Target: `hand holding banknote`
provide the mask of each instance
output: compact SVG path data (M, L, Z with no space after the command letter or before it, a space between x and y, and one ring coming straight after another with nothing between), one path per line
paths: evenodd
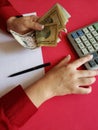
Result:
M42 25L37 22L39 18L39 17L35 15L30 15L32 16L27 16L16 18L18 17L12 17L8 19L7 24L7 28L8 30L12 30L20 34L25 34L33 30L42 30L44 27L44 25Z
M66 32L66 25L68 21L69 17L70 19L70 14L59 4L58 3L56 4L47 12L42 17L33 19L34 20L33 23L33 28L31 28L31 26L26 23L27 24L25 24L28 28L27 32L30 32L23 35L18 32L18 30L16 33L14 29L10 29L11 34L12 34L17 41L23 46L26 48L33 49L39 46L56 46L59 40L58 33L59 35L60 31L65 30ZM31 19L30 22L32 21ZM43 26L44 24L44 28ZM25 30L24 32L26 32ZM32 30L33 29L35 30Z

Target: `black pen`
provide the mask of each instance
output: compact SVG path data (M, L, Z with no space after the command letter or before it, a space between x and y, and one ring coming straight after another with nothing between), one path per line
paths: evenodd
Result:
M20 75L25 73L39 69L47 66L50 66L52 64L49 62L47 63L45 63L31 68L24 70L23 70L19 72L17 72L8 76L8 77L12 77Z

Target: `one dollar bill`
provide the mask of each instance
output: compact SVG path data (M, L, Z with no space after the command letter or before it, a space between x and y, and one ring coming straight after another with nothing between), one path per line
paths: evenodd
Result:
M37 47L37 45L35 41L35 35L34 31L32 31L26 34L22 35L12 30L10 30L10 32L16 40L17 41L24 47L29 49L33 49Z

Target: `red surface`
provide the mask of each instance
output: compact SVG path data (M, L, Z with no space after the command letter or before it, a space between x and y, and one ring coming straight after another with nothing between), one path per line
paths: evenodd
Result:
M87 95L71 95L59 97L56 97L49 100L42 105L40 107L38 111L21 129L22 130L98 130L98 101L97 103L98 97L98 77L97 80L95 84L93 84L93 91L91 94ZM30 1L32 0L24 0L28 2L26 4L21 2L23 0L15 2L19 4L18 5L14 3L15 1L13 0L9 0L13 2L14 6L22 13L27 12L36 11L40 16L44 14L53 4L57 2L63 5L71 15L73 17L71 17L67 26L68 31L73 31L71 30L77 29L85 25L89 24L98 20L98 0L47 0L43 1L39 0L33 0L33 2L31 5ZM74 51L67 40L65 33L64 35L63 33L62 40L58 45L57 47L43 47L42 50L43 54L44 62L51 62L53 66L54 65L61 59L65 56L71 53L72 59L76 59L77 57L76 53ZM24 6L25 8L22 7Z

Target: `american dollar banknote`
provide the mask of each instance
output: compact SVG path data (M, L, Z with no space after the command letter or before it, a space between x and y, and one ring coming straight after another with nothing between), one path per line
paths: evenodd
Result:
M60 42L60 39L58 37L59 32L63 30L66 30L66 25L68 21L68 20L71 16L70 15L66 10L66 9L62 7L58 2L57 4L56 4L47 12L37 21L45 26L45 28L41 31L32 31L26 34L22 35L13 31L14 30L10 30L11 33L14 37L20 44L26 48L33 49L39 46L56 46L59 40Z
M16 40L17 41L24 47L29 49L33 49L37 47L37 45L35 41L35 33L36 32L32 31L26 34L22 35L18 33L14 32L16 31L10 30L10 32Z
M41 31L36 31L36 41L38 46L55 46L57 42L58 32L58 28L56 23L50 23L52 24L47 24L45 25L43 30Z
M66 30L65 24L66 25L68 21L68 20L71 16L70 15L61 5L57 3L58 4L56 4L44 15L38 20L39 23L44 24L44 25L53 23L57 24L57 26L58 30L57 28L58 32L56 33L58 33L63 30L67 31ZM38 43L39 46L53 46L54 44L53 43L49 44L48 44L44 42L43 41L43 45L42 43ZM38 37L37 35L36 40ZM55 45L57 45L57 42L56 43ZM54 33L53 35L55 35ZM57 39L55 40L57 41ZM40 40L40 37L39 38Z
M43 24L56 23L58 26L58 31L60 31L65 28L66 23L67 23L69 18L71 17L69 13L59 4L58 3L56 4L43 16L39 19L39 23Z

